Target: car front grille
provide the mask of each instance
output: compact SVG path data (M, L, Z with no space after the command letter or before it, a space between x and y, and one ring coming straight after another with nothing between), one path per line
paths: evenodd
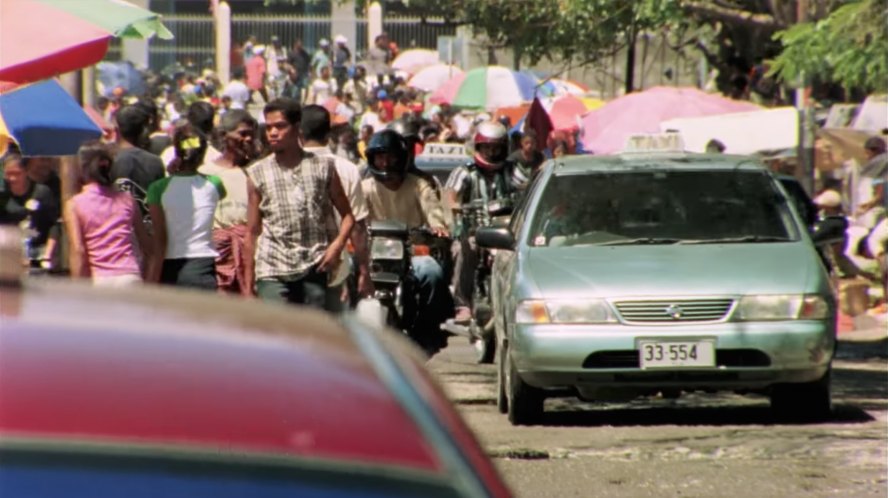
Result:
M617 310L624 320L628 322L663 323L717 321L723 319L732 307L733 299L727 298L712 298L709 299L643 300L621 301L615 303Z

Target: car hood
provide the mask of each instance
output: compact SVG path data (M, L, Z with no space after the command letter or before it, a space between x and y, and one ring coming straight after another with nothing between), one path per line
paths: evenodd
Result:
M653 246L529 248L524 270L544 297L670 296L687 295L732 295L762 293L767 294L813 292L818 288L811 281L811 268L817 268L816 253L802 242L794 243L717 244Z

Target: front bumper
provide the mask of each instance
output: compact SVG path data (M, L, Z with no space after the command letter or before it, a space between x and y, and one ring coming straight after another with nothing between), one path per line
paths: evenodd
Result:
M515 325L508 348L519 375L527 383L538 388L555 389L573 388L581 392L609 388L653 389L662 388L689 390L699 389L760 390L778 383L810 382L819 379L828 371L835 349L835 320L799 321L687 324L680 326L631 326L619 324L595 325ZM637 353L639 340L654 339L661 341L713 340L716 351L716 367L642 369L632 355ZM609 356L620 359L610 364L590 360Z

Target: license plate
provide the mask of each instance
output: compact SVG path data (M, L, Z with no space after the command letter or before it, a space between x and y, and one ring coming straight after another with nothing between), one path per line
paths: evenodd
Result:
M656 368L695 367L715 367L714 345L712 341L638 341L640 365L641 369Z

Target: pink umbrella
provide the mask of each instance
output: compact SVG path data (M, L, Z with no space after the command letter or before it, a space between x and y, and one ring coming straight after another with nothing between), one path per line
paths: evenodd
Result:
M410 74L415 74L420 70L426 67L434 65L439 63L439 56L437 51L425 49L411 49L400 53L394 60L391 65L393 69L404 71Z
M453 102L465 77L465 73L461 73L453 77L442 85L430 96L429 101L434 104L441 104L445 103L449 104Z
M408 82L408 86L429 92L436 90L455 76L464 73L461 69L455 66L444 64L437 64L422 69L413 76Z
M659 126L662 121L677 118L706 116L757 110L762 108L748 102L736 101L703 92L695 88L656 87L645 91L631 94L618 98L587 114L582 120L584 131L582 141L585 150L598 154L610 154L622 150L628 137L634 134L660 132Z

